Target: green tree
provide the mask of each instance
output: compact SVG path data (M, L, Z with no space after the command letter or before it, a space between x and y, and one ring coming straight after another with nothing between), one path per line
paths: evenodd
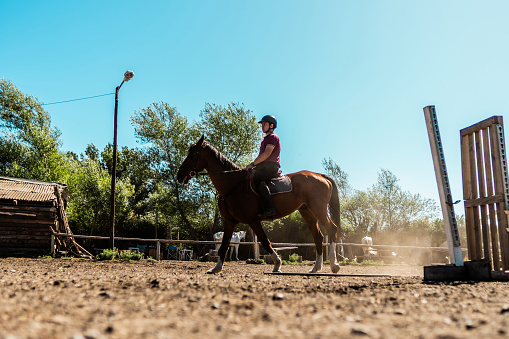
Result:
M325 157L322 161L322 165L327 175L333 178L337 185L340 196L341 201L344 202L348 197L351 194L352 188L348 180L348 174L341 169L339 165L334 162L331 158L325 159Z
M349 233L350 240L356 242L366 235L375 237L378 241L385 239L389 242L394 242L394 235L413 238L420 237L424 240L424 235L437 238L435 221L438 215L438 208L434 200L425 198L418 194L413 194L404 190L396 183L400 180L388 170L382 169L377 181L372 187L364 191L357 190L350 195L342 207L342 214L343 226Z
M188 236L195 239L204 238L210 238L211 234L220 229L221 220L217 206L217 194L208 177L198 177L185 186L178 183L176 179L176 174L180 165L186 156L190 144L195 143L201 134L205 134L206 140L231 160L243 165L251 161L260 139L260 133L254 116L240 104L231 103L224 107L207 103L200 114L201 121L190 123L173 107L166 103L155 103L136 113L132 119L137 137L144 145L143 153L148 155L157 181L157 192L152 192L147 201L148 206L154 210L164 206L164 211L160 214L152 212L151 220L156 220L154 216L168 224L181 224L183 228L172 227L169 231L173 234L177 231L183 236Z
M205 134L206 140L227 157L234 162L241 166L247 165L252 160L261 139L261 133L255 117L250 110L246 110L243 105L236 103L230 103L225 107L207 103L200 114L201 120L198 124L198 128Z
M71 164L71 173L67 183L71 193L68 202L67 213L69 222L72 228L75 233L98 234L105 236L109 235L110 220L111 196L111 174L101 165L100 158L96 158L97 153L89 152L95 148L92 146L87 147L87 155L83 156L81 160L74 160ZM134 193L134 187L130 182L129 178L118 178L116 186L116 197L115 212L117 225L122 225L126 219L128 219L132 212L129 202ZM121 231L122 227L117 228Z
M373 195L372 191L368 190L367 191L355 190L353 194L348 198L346 202L342 207L342 220L346 220L342 224L343 229L352 237L358 241L364 236L369 234L374 235L377 229L377 215L375 210L372 205Z
M393 173L386 169L382 169L378 174L377 182L372 189L376 192L380 218L381 216L381 223L380 227L389 229L389 231L393 226L392 217L393 219L394 210L398 203L398 199L401 198L401 187L397 183L399 180Z
M8 80L0 79L0 175L47 181L58 181L65 182L69 173L69 169L66 157L63 153L59 151L60 143L59 139L60 133L58 129L51 126L51 119L49 113L44 110L42 104L34 97L23 94Z
M143 213L146 208L144 207L150 194L155 190L156 183L155 174L151 166L152 160L149 155L141 150L122 147L117 154L117 165L116 176L117 180L122 179L128 180L134 186L134 193L130 199L130 203L135 213ZM91 152L93 158L100 159L101 166L111 175L113 163L113 146L110 142L101 153L100 156L95 152Z
M200 113L201 121L197 123L197 128L205 134L206 140L227 157L234 162L241 166L245 166L254 159L257 148L261 140L261 133L255 117L250 110L245 109L243 105L236 103L230 103L225 107L207 103L204 108ZM210 181L200 183L205 186L203 192L203 203L204 213L211 217L208 223L210 236L221 229L220 225L221 221L217 203L218 194Z
M152 160L151 165L157 179L163 185L159 193L164 195L168 208L165 213L173 216L178 215L184 227L184 231L191 237L195 239L199 238L195 227L198 222L197 212L200 208L200 202L196 193L199 189L195 181L185 186L178 183L176 177L177 171L185 157L190 144L198 140L199 132L188 123L187 119L178 113L177 109L162 101L161 103L154 103L140 111L136 112L132 119L136 136L144 146L143 152Z

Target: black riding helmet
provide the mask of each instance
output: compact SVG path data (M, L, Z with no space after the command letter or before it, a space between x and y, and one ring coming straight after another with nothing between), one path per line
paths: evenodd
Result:
M276 118L272 115L265 115L258 123L266 122L271 123L274 125L274 130L277 126L277 122Z

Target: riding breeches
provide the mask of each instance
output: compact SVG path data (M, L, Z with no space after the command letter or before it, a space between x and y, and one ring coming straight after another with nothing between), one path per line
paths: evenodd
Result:
M279 176L279 164L275 162L269 162L265 161L255 166L255 172L253 178L253 182L255 189L259 189L261 183L269 182L271 179Z

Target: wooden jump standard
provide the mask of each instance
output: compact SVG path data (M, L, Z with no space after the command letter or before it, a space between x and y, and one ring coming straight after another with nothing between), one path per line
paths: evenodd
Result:
M465 208L468 253L471 260L483 260L490 261L493 271L509 271L509 239L507 213L509 209L509 192L508 173L502 116L494 116L461 130L461 148L463 191L464 204Z

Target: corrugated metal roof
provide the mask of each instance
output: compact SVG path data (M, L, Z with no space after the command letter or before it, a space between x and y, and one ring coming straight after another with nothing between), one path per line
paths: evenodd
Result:
M65 187L63 185L55 183L45 182L11 178L0 177L0 199L15 200L44 202L51 201L56 199L54 191L54 186Z

